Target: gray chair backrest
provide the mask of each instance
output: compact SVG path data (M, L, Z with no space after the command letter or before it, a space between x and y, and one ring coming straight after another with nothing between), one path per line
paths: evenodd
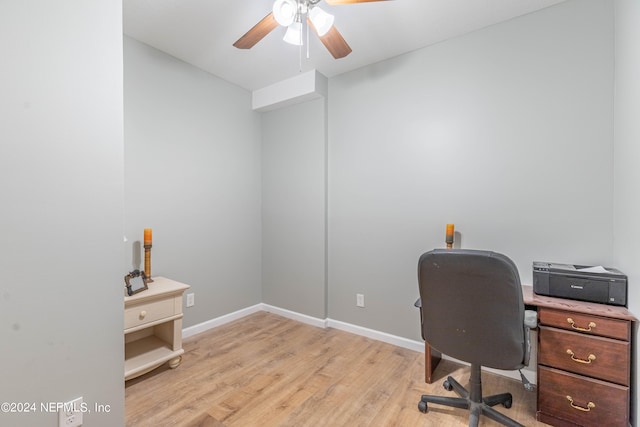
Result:
M422 306L422 337L433 347L443 353L460 360L498 369L518 369L524 366L525 346L524 307L521 284L517 268L507 256L495 252L474 250L450 250L438 249L423 254L420 258L418 268L419 289Z

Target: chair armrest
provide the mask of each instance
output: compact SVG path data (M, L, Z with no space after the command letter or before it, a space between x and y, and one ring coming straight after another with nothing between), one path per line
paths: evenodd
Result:
M525 310L524 324L525 334L525 354L524 363L527 367L529 365L531 353L531 346L530 331L537 328L537 312L533 310Z
M537 327L537 312L533 310L525 310L525 316L524 320L525 326L529 328L530 329L536 329Z

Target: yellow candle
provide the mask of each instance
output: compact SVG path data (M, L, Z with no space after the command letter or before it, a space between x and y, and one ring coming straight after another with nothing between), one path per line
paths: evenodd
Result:
M447 224L446 227L446 243L453 243L454 239L454 224Z
M151 228L147 228L145 229L144 230L144 243L147 244L152 244L152 230Z

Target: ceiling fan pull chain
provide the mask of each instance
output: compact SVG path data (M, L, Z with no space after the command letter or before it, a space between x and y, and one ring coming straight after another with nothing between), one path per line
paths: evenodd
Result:
M299 44L298 42L299 50L299 72L302 72L302 59L303 37L303 28L304 24L302 23L302 19L300 11L301 11L302 3L300 3L300 0L297 0L298 6L298 11L296 16L296 20L300 22L301 26L300 31L298 35L299 39L298 38Z
M299 72L302 72L302 46L300 43L299 48ZM299 36L302 37L302 34Z
M306 55L307 60L310 59L310 54L309 35L309 25L307 21L306 26L306 51L307 57Z

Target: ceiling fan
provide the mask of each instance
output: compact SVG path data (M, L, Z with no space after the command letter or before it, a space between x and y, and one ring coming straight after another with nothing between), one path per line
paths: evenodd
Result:
M317 5L322 0L275 0L272 11L233 44L238 49L249 49L280 25L288 28L283 40L294 45L303 45L302 30L304 19L309 27L313 30L330 53L337 59L342 58L350 54L353 51L333 24L334 17L323 10ZM325 0L328 4L333 5L351 4L378 1L389 1L387 0Z

